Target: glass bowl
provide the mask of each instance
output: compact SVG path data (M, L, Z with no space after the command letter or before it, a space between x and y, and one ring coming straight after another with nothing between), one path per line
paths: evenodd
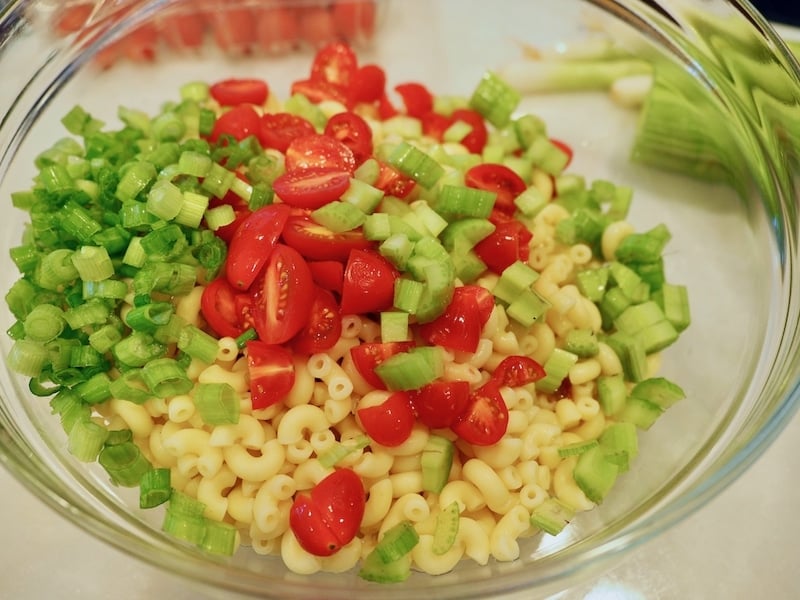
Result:
M664 155L657 166L635 131L647 112L616 104L602 84L588 90L562 81L557 90L524 94L521 106L543 117L552 136L569 142L575 152L571 170L590 179L608 179L635 189L629 220L642 232L664 222L673 234L665 258L669 277L688 286L693 323L662 356L660 373L679 384L687 395L640 435L640 456L599 506L576 517L559 536L534 535L520 540L520 558L511 562L461 563L451 572L434 577L417 572L401 584L380 586L359 579L355 573L300 575L289 572L278 558L261 556L244 547L231 559L210 556L161 532L161 512L140 510L133 490L115 486L97 465L78 462L66 450L66 437L45 400L30 395L26 381L4 366L0 374L0 457L14 475L53 509L92 534L138 559L179 575L207 590L282 598L398 598L433 592L438 598L479 598L516 594L529 598L555 593L600 572L625 553L692 513L744 472L779 433L796 409L798 380L797 193L795 189L797 134L787 114L796 109L800 95L799 67L770 26L746 2L710 0L699 4L680 0L595 2L510 1L502 3L404 0L377 4L374 19L346 32L363 62L385 65L390 84L419 80L437 93L468 96L487 68L526 86L533 47L560 60L585 46L575 40L609 38L665 73L664 84L683 100L683 109L660 135ZM227 3L101 2L71 21L62 12L70 3L11 1L0 11L0 60L5 78L0 136L0 194L10 211L0 229L5 250L18 246L26 215L10 206L11 193L30 187L35 157L64 133L59 119L77 103L98 118L113 123L120 105L154 112L187 81L259 76L285 98L291 82L307 71L316 44L325 39L301 33L268 37L264 43L215 36L214 29L203 29L199 44L167 39L179 30L162 25L170 15L203 9L217 14L305 6L307 16L331 10L327 3L263 2ZM7 251L1 268L4 291L19 277ZM1 315L7 329L15 321L4 304ZM152 35L136 46L125 44L144 32ZM3 355L10 351L11 339L2 337Z

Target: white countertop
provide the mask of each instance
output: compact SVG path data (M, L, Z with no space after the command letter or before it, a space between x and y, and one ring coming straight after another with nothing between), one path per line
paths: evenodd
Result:
M763 457L726 491L683 523L636 549L617 566L597 580L558 596L558 600L684 600L722 598L729 600L760 598L779 600L798 598L800 588L797 558L800 547L800 521L797 517L800 495L797 473L800 468L800 417L795 417ZM187 589L178 578L137 561L86 534L42 504L4 470L0 468L0 529L4 543L0 545L0 597L21 600L48 598L92 600L113 597L119 600L153 597L202 600L195 589Z

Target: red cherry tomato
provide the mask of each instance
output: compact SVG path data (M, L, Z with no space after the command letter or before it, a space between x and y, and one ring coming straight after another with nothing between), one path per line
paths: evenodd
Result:
M432 321L420 325L419 332L421 337L430 344L443 346L452 350L472 353L476 351L480 340L483 327L488 319L485 312L479 305L477 292L473 291L479 286L459 286L454 289L453 298L442 314Z
M377 179L373 186L385 192L385 194L401 198L407 197L415 187L416 183L413 179L402 174L393 167L382 161L379 161L380 171Z
M345 43L339 42L334 42L320 49L312 62L310 80L315 81L323 81L331 83L346 89L349 85L352 77L357 68L357 58L351 47Z
M209 138L213 142L218 142L221 136L227 135L232 137L239 141L251 135L258 135L260 128L260 118L258 114L252 106L247 104L242 104L228 110L217 118Z
M380 100L385 95L386 77L385 71L379 66L372 64L368 64L359 67L352 76L349 94L349 106L357 105L359 103L367 103L371 104Z
M419 421L432 429L450 427L458 416L462 414L467 407L469 401L470 387L469 383L465 381L435 381L424 386L420 389L409 392L410 400Z
M321 48L337 39L337 33L336 26L332 14L326 6L315 6L311 5L302 9L302 17L300 20L302 37L314 48Z
M491 380L470 394L468 405L464 412L456 418L451 428L460 438L469 443L482 446L496 444L507 431L509 416L508 409L500 393L499 387L496 382Z
M226 276L229 282L236 290L247 290L259 274L268 260L288 218L291 209L287 205L277 204L271 204L258 209L245 218L233 235L230 242L226 262Z
M314 295L314 286L309 268L301 255L293 248L280 244L276 244L260 277L255 281L250 290L252 302L252 320L260 340L270 344L280 344L286 342L299 332L307 324Z
M329 136L320 134L311 134L295 138L288 146L285 153L285 165L286 171L292 171L300 169L309 169L313 168L342 170L351 173L355 170L356 164L353 152L343 143Z
M304 354L312 354L325 351L334 346L341 336L342 330L342 323L340 310L335 298L331 292L321 287L317 286L311 308L308 322L292 340L292 348L297 352Z
M250 301L247 295L237 292L227 281L224 277L219 277L206 286L201 297L201 314L209 326L217 336L237 337L250 327L248 319Z
M373 154L372 130L363 118L353 112L344 112L336 114L329 119L324 130L324 134L342 143L352 151L357 167Z
M500 274L506 268L517 260L527 261L530 254L530 242L532 238L532 234L525 225L515 219L502 216L502 212L490 218L496 227L491 234L476 244L474 249L479 258L494 272Z
M566 143L560 140L551 137L550 142L564 152L568 157L568 159L564 168L566 169L572 161L573 155L573 151L571 147Z
M395 89L403 100L406 114L415 117L420 118L433 111L434 99L432 94L423 84L413 82L396 85Z
M357 414L359 420L366 433L373 441L384 446L392 447L400 445L408 439L413 429L415 422L415 417L408 394L401 391L391 393L386 400L377 405L358 409Z
M337 260L312 260L307 263L311 271L314 282L323 289L341 294L344 274L344 267L343 263Z
M94 5L89 2L78 3L63 5L59 8L59 12L56 14L53 26L57 34L64 35L75 32L82 28L91 15L94 9Z
M388 310L393 306L394 296L394 283L399 274L396 268L386 259L375 251L352 250L345 267L341 303L342 314L363 314Z
M210 86L209 92L213 99L223 106L234 106L245 103L259 105L263 104L266 100L269 92L268 87L266 82L260 79L251 79L227 79L216 83Z
M255 20L252 11L247 8L239 8L225 7L224 10L209 10L211 30L214 40L223 51L230 54L243 54L248 52L256 42L257 37Z
M122 53L130 60L137 62L149 62L155 59L158 42L158 32L154 24L147 23L140 26L135 29L121 40L121 45Z
M497 193L497 197L494 208L500 211L512 216L516 210L514 199L528 187L522 178L511 169L503 165L491 163L484 163L472 167L465 172L465 184L470 187Z
M368 40L372 38L375 29L376 9L375 3L370 1L352 1L340 0L333 3L332 8L332 14L335 25L340 36L348 40Z
M300 34L298 11L292 8L277 6L264 6L259 5L252 7L255 13L255 26L257 42L260 48L267 53L278 53L290 50L298 41Z
M501 386L517 387L540 380L546 376L544 368L536 361L529 357L520 355L511 355L503 359L494 370L491 379Z
M304 257L311 260L335 260L343 263L347 261L352 250L366 250L373 247L374 243L366 239L360 230L352 230L339 233L335 233L306 216L291 216L283 229L283 242L294 248Z
M294 385L295 377L295 372L292 352L283 346L265 343L257 339L246 342L248 373L252 407L256 409L266 408L281 401L289 392Z
M342 468L336 470L321 481L308 493L299 493L295 498L289 514L289 525L299 544L308 552L317 556L330 556L352 540L358 532L364 512L365 502L365 491L360 477L351 470Z
M276 178L273 184L273 191L287 204L294 207L308 209L316 209L340 197L350 186L350 173L339 169L323 168L297 169L285 172Z
M266 113L261 116L260 127L258 134L259 140L263 148L273 148L285 153L291 141L299 137L315 133L315 128L309 121L300 116L289 113L281 112L277 113Z
M376 374L374 369L384 361L390 357L401 352L406 352L415 346L414 342L408 341L403 342L375 342L363 343L350 349L351 358L355 367L358 372L369 384L378 389L386 389L385 385L378 375Z
M488 138L488 132L483 117L477 112L471 109L461 108L453 111L452 118L453 122L462 121L468 124L472 127L472 131L459 142L466 147L470 152L480 154L483 150Z
M205 20L202 14L187 12L180 14L172 15L163 17L159 22L159 32L161 36L169 46L179 50L194 49L200 48L203 44L205 40L205 33L206 25Z

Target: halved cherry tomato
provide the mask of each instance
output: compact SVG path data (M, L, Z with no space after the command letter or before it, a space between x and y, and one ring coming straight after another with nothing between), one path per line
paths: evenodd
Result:
M445 131L453 124L453 120L449 117L433 111L431 111L420 117L424 135L431 137L439 141L442 141Z
M459 286L454 289L453 298L442 314L432 321L420 325L419 332L422 338L430 344L443 346L452 350L472 353L477 350L483 327L488 319L485 312L485 308L481 309L478 302L478 294L473 290L479 286Z
M320 134L311 134L295 138L288 146L285 153L285 165L286 171L315 168L326 169L336 169L352 173L357 165L352 150L341 142L329 136Z
M232 108L219 116L216 120L212 131L209 138L212 142L217 142L221 136L226 135L231 136L239 141L251 135L258 135L260 128L260 118L258 114L252 106L247 104L242 104Z
M292 348L296 351L303 354L312 354L325 351L334 346L341 336L342 328L342 323L340 310L335 298L331 292L317 285L308 322L292 340Z
M564 168L568 167L572 161L573 155L573 151L570 145L560 140L554 138L550 138L550 142L564 152L568 157L568 159Z
M422 84L414 82L409 82L395 86L395 90L401 97L404 103L406 114L415 117L420 118L433 111L434 99L432 93Z
M286 342L299 332L307 324L314 295L314 286L310 271L303 257L294 249L279 243L275 245L265 268L260 276L252 285L250 291L252 302L252 320L260 340L270 344L280 344Z
M379 66L372 64L368 64L359 67L352 76L351 80L348 105L353 106L359 103L367 103L371 104L378 101L385 94L386 78L385 71Z
M311 271L314 282L322 288L340 294L342 289L344 273L344 267L343 263L337 260L313 260L307 262Z
M387 93L385 93L378 99L378 114L381 120L385 120L395 116L400 113L399 112L392 102Z
M311 260L335 260L343 263L347 261L353 249L366 250L374 247L374 242L367 240L359 229L336 233L304 216L291 216L283 229L283 242L294 248L304 257Z
M229 282L236 290L247 290L259 274L267 262L288 218L291 209L287 205L279 204L272 204L260 208L245 218L233 235L230 242L226 262L226 276Z
M357 416L364 430L373 441L384 446L392 447L400 445L407 440L413 429L416 420L408 394L404 391L392 392L381 404L357 409Z
M225 277L218 277L204 288L201 298L201 313L208 325L218 337L237 337L250 327L249 319L250 301L248 295L237 292L227 281Z
M245 103L249 104L260 105L266 101L269 92L267 84L264 80L248 78L246 79L237 79L233 78L220 81L211 85L209 91L213 99L223 106L234 106Z
M363 314L387 310L392 307L394 299L394 283L399 274L396 268L385 258L375 251L352 250L345 267L341 303L342 314Z
M347 43L335 42L324 47L317 52L312 63L310 79L314 81L325 81L346 88L350 83L352 77L357 68L357 58L353 50Z
M493 294L487 289L480 285L466 284L458 288L458 295L470 295L474 297L477 303L479 320L481 327L485 326L491 316L495 306L495 302Z
M357 167L373 154L372 130L363 118L352 112L343 112L333 115L328 121L324 130L324 134L342 143L352 151Z
M497 193L497 197L494 208L512 216L516 210L514 199L528 187L522 178L515 172L504 165L492 163L484 163L472 167L465 172L465 182L466 186Z
M474 248L475 252L492 271L499 274L506 268L517 260L527 261L530 254L530 242L532 238L532 234L524 224L517 220L506 216L502 213L496 212L489 218L495 225L495 230L488 236L476 244Z
M297 94L302 94L313 103L317 103L329 100L339 102L346 105L348 101L348 91L346 87L323 80L317 80L307 79L305 80L298 80L293 82L290 89L292 95Z
M488 132L483 117L476 111L466 108L460 108L453 111L452 116L453 122L462 121L468 124L472 127L472 131L463 138L460 143L467 148L470 152L480 154L483 150L488 138Z
M289 525L299 544L308 552L317 556L330 556L352 540L358 531L364 514L366 495L361 478L350 469L340 468L320 481L309 493L302 492L296 496L289 514Z
M423 424L433 429L450 427L458 416L462 414L467 407L469 401L470 387L468 381L434 381L417 390L409 392L410 400L419 421Z
M248 372L252 407L256 409L266 408L281 401L292 388L295 381L295 371L292 352L282 345L268 344L258 340L251 340L246 343Z
M273 181L273 189L283 202L294 207L308 209L316 209L340 197L350 186L350 173L339 169L312 167L313 168L296 169L284 172Z
M372 342L364 343L354 346L349 350L355 367L358 372L369 384L378 389L386 389L385 384L375 372L375 368L388 358L396 354L407 351L414 347L414 342L410 341L402 342Z
M291 141L299 137L315 133L315 128L308 120L298 115L284 112L266 113L261 116L260 128L258 134L259 141L264 148L273 148L285 153Z
M373 186L385 192L385 194L401 198L407 197L415 187L416 183L413 179L402 174L393 167L382 161L379 161L380 168L378 178Z
M546 376L544 368L536 361L529 357L521 355L510 355L503 359L494 370L491 378L501 386L517 387L540 380Z
M456 418L451 428L460 438L469 443L482 446L496 444L505 434L508 427L509 413L496 382L490 380L470 394L468 406L463 413Z

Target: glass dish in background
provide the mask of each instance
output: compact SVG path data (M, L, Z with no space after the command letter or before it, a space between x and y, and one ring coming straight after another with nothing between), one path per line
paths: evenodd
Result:
M640 438L641 456L601 506L581 515L558 537L537 536L522 542L522 558L514 563L463 564L452 573L434 578L416 574L403 585L377 587L348 574L303 577L287 573L279 559L253 555L244 548L230 561L212 559L161 534L159 511L139 511L133 492L111 486L103 469L78 463L66 453L64 435L45 402L29 396L24 382L4 369L0 373L0 456L13 473L48 504L92 533L136 557L187 577L187 582L279 598L399 598L427 592L442 598L481 598L524 590L525 598L555 592L607 567L611 560L679 520L720 491L760 455L795 410L798 372L797 242L795 132L785 126L785 111L796 110L800 91L796 66L763 20L740 2L709 1L698 14L694 3L681 1L553 2L483 2L406 0L378 4L376 34L364 28L355 36L361 61L385 65L391 84L419 80L439 94L469 94L486 68L499 69L520 59L522 43L544 48L609 31L624 45L674 71L674 82L695 101L690 123L706 143L702 159L723 174L721 183L690 178L631 161L639 113L615 105L603 91L527 96L522 106L544 117L553 136L568 141L576 151L572 172L634 186L635 193L630 220L641 231L663 221L673 234L666 263L671 280L689 285L693 323L677 344L664 353L663 374L682 385L688 398L670 409ZM162 36L145 53L119 52L133 29L141 33L176 11L194 10L200 3L160 2L100 3L86 30L59 36L57 2L20 2L7 5L0 36L0 68L10 76L0 99L5 115L0 132L0 199L29 186L35 155L63 133L59 120L76 102L106 122L114 121L119 104L154 112L184 81L253 75L266 78L273 90L285 97L291 81L307 71L314 42L220 47L206 25L202 47L172 49ZM18 244L24 215L13 210L0 230L5 249ZM0 265L4 290L17 278L16 269L6 254ZM219 10L239 10L238 3L214 3ZM741 35L718 34L720 21ZM269 3L244 2L247 11ZM9 65L35 63L24 71ZM3 306L3 323L12 319Z

